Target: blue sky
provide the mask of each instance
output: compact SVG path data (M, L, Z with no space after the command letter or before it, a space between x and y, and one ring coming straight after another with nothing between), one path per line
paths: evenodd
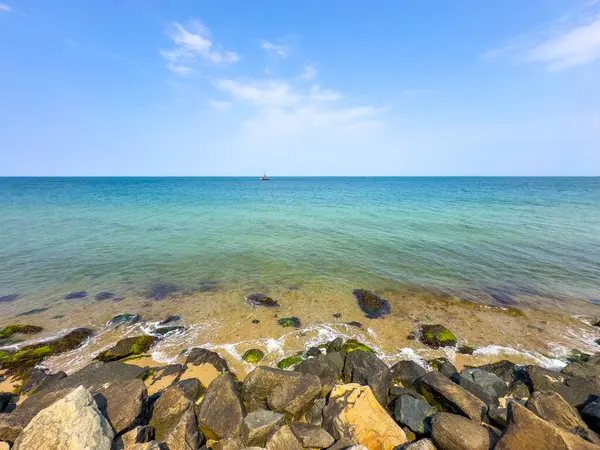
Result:
M0 175L258 175L264 170L273 175L600 175L600 1L518 0L405 0L362 1L334 0L278 1L140 0L70 1L59 0L0 0Z

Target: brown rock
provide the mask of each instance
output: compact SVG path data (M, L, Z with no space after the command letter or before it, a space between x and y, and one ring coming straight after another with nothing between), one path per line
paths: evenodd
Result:
M140 424L143 417L146 411L147 391L145 384L142 380L137 379L121 383L115 383L100 391L94 394L94 398L102 414L108 419L116 434L120 434Z
M515 402L510 402L508 408L508 426L494 450L546 450L550 449L557 450L598 450L598 446L586 441L574 434L570 433L555 425L542 419L532 412Z
M289 426L292 431L304 448L329 448L334 442L334 438L326 431L319 427L308 424L296 422L289 423Z
M291 430L289 426L283 426L278 429L268 440L266 446L266 450L302 450L303 448L298 440Z
M179 421L182 414L190 408L193 404L183 391L177 387L171 386L165 390L155 403L149 425L155 429L155 439L161 440L170 428Z
M579 427L587 428L586 424L582 420L576 410L565 401L558 393L551 391L536 391L531 396L526 403L526 407L543 419L548 421L566 430L571 431Z
M198 431L198 426L193 406L190 406L180 417L178 421L168 430L162 441L169 450L197 450L200 443L200 435Z
M431 439L421 439L421 440L414 442L403 448L403 450L437 450Z
M231 373L224 373L216 378L209 386L207 390L204 398L197 409L197 416L199 428L207 439L214 439L216 440L239 435L243 420L246 412L241 400L235 380Z
M151 427L147 426L138 426L133 429L114 439L112 447L112 450L121 450L125 449L129 450L129 448L139 443L144 443L148 442L152 440L154 435L154 431Z
M440 450L488 450L490 447L490 438L487 430L473 421L462 416L446 413L437 413L432 420L432 437L435 444Z
M361 386L357 384L336 385L332 391L328 402L323 411L324 420L323 426L335 439L348 441L365 446L370 450L391 450L398 446L407 442L406 435L379 403L368 386Z
M487 410L485 403L475 396L450 380L439 372L435 371L423 376L420 380L420 388L421 394L425 397L429 404L435 407L439 410L463 415L479 423Z
M241 437L237 436L239 437L221 439L213 445L212 450L242 450L246 448L245 444Z
M244 418L241 430L241 437L248 446L264 446L268 436L283 424L284 420L284 415L276 412L265 410L258 410L250 413Z

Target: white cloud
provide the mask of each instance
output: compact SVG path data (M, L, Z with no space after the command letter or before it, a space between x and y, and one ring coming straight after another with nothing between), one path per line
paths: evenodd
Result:
M210 31L199 22L191 22L187 28L177 22L173 22L167 29L167 35L173 41L176 46L174 49L159 52L167 60L166 67L170 70L182 76L189 76L193 70L189 65L192 64L199 58L207 62L217 65L227 65L232 64L238 61L239 57L237 53L223 50L217 47L211 39Z
M273 52L279 59L284 59L288 56L289 52L289 47L282 45L278 45L265 40L261 40L260 45L262 49L268 52Z
M211 100L208 102L209 106L218 111L224 111L228 110L232 107L232 103L228 101Z
M0 12L11 12L12 10L12 9L8 4L0 3Z
M578 15L572 14L564 17L554 23L541 25L535 29L519 36L503 46L489 51L483 55L487 58L507 58L519 63L533 63L542 64L551 70L567 69L591 63L600 58L600 13L592 13L585 11Z
M234 100L241 101L254 108L252 115L242 123L244 130L253 136L264 138L279 137L304 131L333 127L329 131L354 129L358 132L368 132L383 125L380 115L387 109L370 106L352 106L342 105L336 102L343 99L342 94L331 89L323 89L316 84L307 90L293 85L286 81L274 80L250 81L244 83L229 79L218 79L217 88L230 94Z
M301 78L305 80L313 80L318 74L318 69L312 65L309 64L304 66L303 70L300 75L300 79Z

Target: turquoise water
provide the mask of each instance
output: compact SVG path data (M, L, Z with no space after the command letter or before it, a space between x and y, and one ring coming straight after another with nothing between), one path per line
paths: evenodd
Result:
M410 285L465 293L488 292L499 302L508 302L514 294L540 293L559 297L600 298L600 178L273 178L267 183L254 178L0 178L0 296L15 295L44 298L78 290L107 290L123 296L147 293L156 284L176 285L179 289L261 289L312 286L335 289L355 288L389 289Z

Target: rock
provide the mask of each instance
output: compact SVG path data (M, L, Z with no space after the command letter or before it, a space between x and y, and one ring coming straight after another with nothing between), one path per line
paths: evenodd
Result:
M366 317L372 319L383 317L391 312L391 307L389 302L370 291L362 289L357 289L353 291L353 293L357 300L360 308L364 312Z
M437 358L427 361L431 368L438 371L448 378L454 381L457 381L459 376L458 372L455 366L446 358L442 357Z
M120 434L133 428L141 424L146 412L147 400L147 388L142 380L137 379L120 383L114 383L92 394L100 411L108 420L116 434Z
M166 298L171 295L181 291L181 288L178 286L170 284L164 284L155 284L151 286L150 291L148 297L153 300L162 300Z
M413 388L405 388L397 386L391 386L389 393L390 401L394 400L402 395L408 395L421 400L425 401L425 398L421 395Z
M126 338L119 341L111 348L100 353L96 357L97 360L105 362L109 362L123 359L133 355L145 354L156 341L158 339L154 336L142 335L140 336Z
M506 393L506 397L511 397L517 399L527 399L531 395L529 389L526 384L519 380L514 380L510 385Z
M144 443L138 443L131 447L126 449L127 450L164 450L164 448L162 449L158 442L154 441L150 441L152 442Z
M322 353L320 349L316 347L310 347L305 354L306 357L309 358L313 358L321 355Z
M361 343L354 339L348 339L343 345L341 349L342 352L350 353L354 351L358 350L366 352L375 353L375 351L369 347L364 344Z
M285 418L283 414L261 409L250 413L244 418L241 428L241 435L244 442L249 446L264 446L268 436L283 424Z
M184 326L162 326L164 327L160 327L153 329L152 334L156 335L162 338L168 335L172 335L182 333L186 330Z
M429 419L435 414L436 410L423 400L414 397L410 395L401 395L394 401L394 417L397 422L410 428L414 433L422 435L430 432Z
M336 385L332 391L323 412L324 417L323 428L331 434L337 440L346 440L365 446L370 450L391 450L407 441L404 432L393 420L377 400L368 386L361 386L357 384Z
M11 295L0 296L0 303L5 303L15 301L20 296L17 294L9 294Z
M98 300L105 300L112 299L114 296L114 294L110 292L101 292L97 294L96 293L95 299Z
M442 325L438 324L432 325L426 324L421 326L419 333L419 338L423 344L432 348L449 347L455 346L457 342L457 338L452 332Z
M318 449L330 447L334 442L334 438L327 432L321 428L313 425L297 422L293 422L289 424L290 429L304 448L318 448Z
M128 450L132 447L139 443L146 443L152 440L154 436L154 431L151 427L145 426L138 426L133 429L129 431L118 437L113 441L112 450Z
M299 417L308 412L321 390L321 384L317 376L298 372L292 372L260 366L250 373L245 379L242 386L242 399L250 412L260 409L270 409L284 414L291 419Z
M508 388L507 384L499 377L483 370L475 368L467 368L460 372L459 382L460 386L473 394L486 403L488 406L493 405L497 406L499 404L498 399L506 395Z
M39 393L30 397L25 400L10 414L0 414L0 440L14 442L34 417L42 410L48 407L57 401L63 398L68 394L74 390L70 388L55 391L48 393Z
M263 351L258 349L250 349L245 352L242 356L242 360L251 364L256 364L261 361L264 357L265 355Z
M586 378L553 371L536 366L525 366L523 375L525 383L531 392L540 391L553 391L559 394L570 404L575 407L580 407L588 400L589 396L600 392L600 387L596 386L594 377Z
M199 397L205 393L206 387L202 385L199 379L194 378L190 378L185 380L177 381L174 385L181 389L187 397L191 400L195 402Z
M0 351L0 368L6 370L7 375L21 375L43 361L46 357L72 350L80 346L92 334L92 330L84 328L80 328L71 331L64 336L25 346L14 352Z
M51 373L46 370L38 368L33 368L24 374L22 383L17 392L19 394L25 394L32 395L36 390L41 389L46 385L55 383L67 376L65 372L61 371L56 373Z
M202 348L195 347L190 350L187 356L185 364L188 365L192 365L196 366L205 364L209 364L213 366L219 372L223 373L229 371L228 365L226 361L218 354L209 350Z
M301 326L301 322L299 318L295 317L289 317L287 318L281 318L278 320L278 324L283 327L291 327L300 328Z
M293 368L297 365L301 363L303 360L302 356L298 355L292 355L294 356L287 357L279 361L278 360L277 367L280 369L284 369Z
M305 416L307 423L317 426L321 426L323 419L323 409L326 403L326 398L320 398L315 400L309 412Z
M281 427L271 436L269 438L266 445L266 450L300 450L304 449L291 430L289 426L286 425Z
M80 292L74 292L67 294L64 298L65 300L80 299L87 297L87 292L83 291L78 291Z
M196 411L199 428L207 439L222 439L228 437L233 437L239 435L240 431L246 411L242 403L238 389L233 376L231 373L224 373L211 382L202 401Z
M489 408L488 415L491 420L497 425L503 429L507 426L507 408L500 408L493 406Z
M350 321L352 322L347 322L345 323L346 325L361 329L363 327L361 323L356 321Z
M171 323L180 321L181 319L182 318L178 315L170 315L165 318L165 319L160 321L158 324L159 326L163 326Z
M400 361L392 366L390 370L392 381L402 384L402 386L409 388L416 386L417 379L426 374L426 370L413 361L407 360L405 361Z
M9 443L5 442L0 442L0 450L10 450L10 446Z
M458 347L457 352L461 354L468 355L473 355L473 354L476 349L476 348L466 345L462 345Z
M528 409L543 419L548 421L562 428L572 432L577 428L587 428L586 424L580 417L576 410L563 399L558 393L550 391L535 391L525 404Z
M598 449L598 446L584 440L576 435L569 432L549 422L542 419L526 408L513 401L508 404L508 423L507 428L499 441L494 448L496 450L546 450L550 449L561 450L589 450Z
M341 351L344 341L342 337L337 337L329 343L328 344L326 348L326 352L327 354Z
M140 321L141 320L141 316L137 314L120 314L113 317L113 318L108 321L107 325L130 324L136 323Z
M433 417L431 426L432 430L432 438L437 448L441 450L488 450L490 447L490 438L487 430L473 421L454 414L444 413L438 413Z
M14 446L15 450L39 450L51 449L56 450L85 449L110 450L114 433L106 419L101 415L90 393L84 387L79 387L65 397L39 412L30 422L16 441Z
M280 307L279 303L266 295L262 294L247 294L244 298L247 305L251 306L276 307Z
M259 324L260 322L260 320L258 319L253 319L252 322L254 324Z
M410 444L402 449L403 450L437 450L431 439L422 439Z
M169 450L197 450L200 444L201 440L195 415L193 406L190 406L180 417L178 421L167 431L162 441Z
M16 325L10 325L0 330L0 339L6 339L11 337L15 334L35 334L40 332L44 329L38 326L30 325L14 324Z
M194 404L185 394L182 390L174 386L169 386L156 401L153 406L151 418L148 424L155 429L155 439L160 440L164 437L170 428L178 422L182 414L188 410Z
M228 438L222 439L216 442L212 448L212 450L243 450L247 448L241 437L235 437L233 438ZM203 447L200 449L202 450L205 448Z
M386 406L388 402L388 392L391 379L391 375L389 369L385 363L378 358L375 354L361 351L354 351L347 355L343 371L344 383L358 383L362 385L368 385L382 406Z
M451 381L440 373L435 371L427 374L420 379L419 385L421 393L426 399L428 403L441 411L452 412L457 414L461 414L477 422L481 422L482 419L487 410L485 403L472 394Z
M294 370L297 372L307 373L319 377L322 386L323 385L333 384L341 375L341 368L343 368L343 358L342 361L342 367L336 362L335 357L332 357L333 353L332 354L324 355L320 354L319 356L303 361L296 366Z
M7 408L9 404L15 397L16 396L11 393L7 392L1 392L0 395L0 413L5 411Z
M600 433L600 397L596 396L589 400L584 406L581 411L581 416L588 426L597 433Z

